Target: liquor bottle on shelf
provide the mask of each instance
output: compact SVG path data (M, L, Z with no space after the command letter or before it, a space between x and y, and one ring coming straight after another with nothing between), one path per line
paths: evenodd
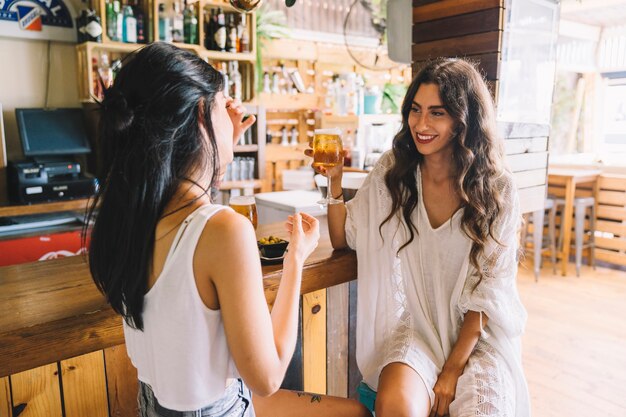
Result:
M234 14L229 14L227 20L228 24L227 25L227 32L226 49L228 52L235 53L237 52L237 28L235 24L234 18L235 18Z
M91 64L92 66L93 83L92 85L93 91L93 95L96 99L100 100L103 98L102 87L99 81L98 72L98 62L97 58L93 55Z
M210 12L206 10L204 12L205 19L204 20L204 30L205 34L204 43L204 47L209 50L213 50L216 49L214 45L214 29L216 24L216 20L215 9L211 9Z
M170 16L166 12L164 3L159 3L159 12L158 16L159 22L159 40L167 42L172 42L172 25Z
M281 132L281 140L280 145L283 146L289 146L289 142L288 138L287 127L282 127Z
M297 146L299 142L298 140L298 136L299 134L297 129L296 126L293 126L291 130L291 136L290 145L293 146Z
M172 34L173 42L177 42L181 43L184 42L184 20L180 4L177 0L175 0L173 4L172 21Z
M102 42L102 27L100 19L93 8L88 4L86 0L83 0L83 8L80 14L76 19L77 35L78 43L87 42Z
M226 51L226 43L227 35L225 21L225 16L222 9L218 7L217 17L217 21L214 34L215 50L222 51Z
M194 7L191 3L187 3L184 12L184 42L188 44L198 44L198 20L195 13Z
M247 22L247 15L243 13L239 15L240 21L237 27L238 45L238 52L246 53L250 51L250 39L248 31L246 22Z
M136 33L137 43L146 43L145 28L145 16L142 8L139 4L139 0L133 0L132 10L134 16L136 20Z
M271 93L271 86L270 88L271 82L269 72L265 71L263 77L263 92L266 93Z
M112 41L117 41L116 34L117 36L117 29L116 17L117 19L116 13L114 9L114 1L108 0L105 5L106 17L106 22L107 34L108 38Z
M123 41L123 17L121 4L119 0L113 0L113 8L115 16L115 36L114 40L121 42Z
M123 8L123 29L122 36L123 42L128 43L137 43L137 22L135 16L134 18L132 7L126 4Z
M98 67L98 72L99 78L102 82L102 86L107 89L112 85L113 81L113 71L111 67L108 53L102 52L100 56L100 59Z
M219 72L222 73L224 80L224 88L223 93L226 97L230 96L229 92L230 88L230 82L229 75L227 69L227 65L225 62L221 62L219 66Z
M241 101L242 99L242 78L241 74L239 70L239 64L236 60L229 63L230 69L229 74L232 86L231 91L231 97L232 97Z

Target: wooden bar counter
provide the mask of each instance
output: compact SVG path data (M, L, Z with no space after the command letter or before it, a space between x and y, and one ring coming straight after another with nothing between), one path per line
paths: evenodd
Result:
M0 378L40 366L124 343L121 318L112 311L92 281L85 258L80 256L70 258L32 263L0 268ZM322 236L319 246L306 262L303 273L302 294L308 293L356 279L356 254L349 250L333 251L323 223ZM281 265L263 267L265 293L269 304L273 304L281 275ZM273 234L283 238L287 237L282 225L259 226L257 237Z

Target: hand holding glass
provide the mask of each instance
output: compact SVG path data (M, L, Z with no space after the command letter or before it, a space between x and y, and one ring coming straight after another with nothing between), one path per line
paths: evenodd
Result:
M313 168L324 168L328 174L329 169L342 164L343 148L342 150L341 131L338 129L316 129L313 141ZM327 175L328 183L326 198L317 202L324 205L341 203L343 201L332 198L331 175Z

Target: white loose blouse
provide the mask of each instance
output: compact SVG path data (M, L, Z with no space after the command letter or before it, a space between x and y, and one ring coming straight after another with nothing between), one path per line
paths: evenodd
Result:
M469 310L483 313L490 319L472 356L483 357L477 350L491 352L492 362L478 366L482 373L502 374L503 369L509 377L509 383L505 383L505 378L489 378L490 389L480 391L480 382L468 377L465 383L458 382L456 398L474 401L476 409L482 404L506 402L516 417L530 416L529 396L522 368L520 339L527 317L516 288L518 235L521 218L517 193L510 177L503 176L501 191L506 199L503 214L495 226L495 235L501 245L490 239L480 260L483 278L476 287L479 277L469 258L472 242L461 229L462 208L448 221L434 230L430 223L421 197L421 178L419 166L416 173L419 202L411 218L418 230L413 242L398 252L399 248L408 240L408 231L399 214L379 230L379 226L389 213L392 201L384 181L384 175L393 163L393 153L389 151L383 155L354 198L347 203L346 236L348 245L357 252L358 266L357 339L357 362L366 384L376 391L382 367L393 362L402 362L412 367L420 376L429 390L432 405L434 399L433 386L458 337L465 313ZM464 406L451 404L451 414ZM475 416L491 415L476 411ZM483 398L491 392L494 398Z

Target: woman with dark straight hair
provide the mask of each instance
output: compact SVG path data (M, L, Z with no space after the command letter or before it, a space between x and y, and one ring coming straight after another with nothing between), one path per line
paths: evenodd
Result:
M357 361L364 380L360 387L361 396L377 416L529 417L529 397L521 363L520 338L527 318L516 288L518 236L521 219L517 191L511 174L504 166L502 141L497 135L493 101L484 81L473 65L461 59L440 59L424 65L410 84L402 106L402 128L393 140L393 149L382 156L354 198L346 204L328 205L329 230L333 247L356 249L358 260ZM321 173L333 177L331 195L340 198L342 170L340 166Z
M278 391L295 347L302 265L317 245L319 234L318 220L304 213L291 216L285 225L291 236L281 282L271 315L264 296L261 267L252 223L229 208L213 203L209 190L217 186L233 156L233 144L255 121L253 116L245 120L242 104L224 96L223 76L199 57L165 43L155 43L130 55L101 103L100 151L102 172L100 188L89 214L94 219L89 256L92 277L115 311L123 317L127 351L138 372L140 387L138 399L140 414L147 417L238 416L258 416L311 416L331 412L337 416L367 416L367 410L355 401Z

